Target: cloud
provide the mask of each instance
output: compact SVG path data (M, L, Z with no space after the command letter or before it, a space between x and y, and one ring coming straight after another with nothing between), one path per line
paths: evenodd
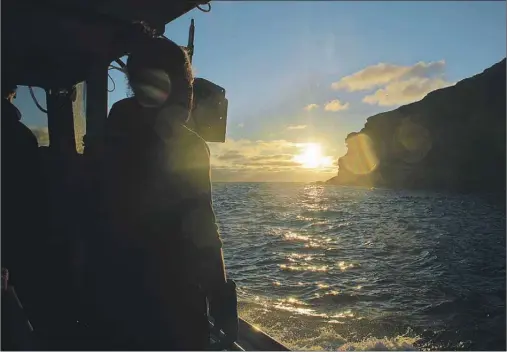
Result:
M243 128L245 126L244 123L239 123L238 126L239 128Z
M355 91L366 90L389 84L395 81L403 79L409 79L415 77L427 77L442 74L446 64L444 60L426 63L424 62L419 62L411 66L405 66L382 63L370 66L351 75L342 78L337 82L332 83L331 88L337 90L343 89L351 92Z
M212 165L219 168L240 169L254 169L263 168L268 165L278 165L284 167L293 165L286 162L292 162L293 155L299 151L298 145L284 140L261 141L243 140L227 140L226 143L215 144L217 143L210 144L211 157Z
M343 110L347 110L349 107L349 103L342 104L338 99L328 102L325 106L325 111L334 112L340 111Z
M308 111L312 111L312 110L320 108L318 104L311 103L313 104L310 104L304 107L304 110Z
M233 150L229 150L231 151L226 151L224 154L216 155L216 158L220 160L229 161L239 160L243 158L243 155L237 151Z
M30 129L37 139L39 146L49 146L49 136L48 129L47 127L33 126L29 126Z
M307 125L292 125L287 127L288 130L297 130L306 129L307 127Z
M444 79L444 74L446 63L444 60L432 62L419 62L411 66L405 66L381 63L367 67L351 75L347 76L332 84L332 88L336 90L342 89L350 92L377 89L376 91L369 95L363 97L362 101L366 104L384 106L393 106L406 104L420 100L426 96L431 91L449 86L453 84Z
M362 101L365 103L373 105L376 104L382 106L391 106L407 104L413 102L418 101L425 97L429 92L453 85L453 84L440 78L423 78L416 77L406 80L393 82L378 90L373 94L365 96Z
M336 172L336 167L332 166L328 168L312 169L306 169L298 162L294 160L294 156L302 153L308 143L295 143L284 140L229 140L224 143L210 143L212 171L212 180L216 182L230 181L237 182L247 182L270 181L283 182L292 181L303 182L330 179Z

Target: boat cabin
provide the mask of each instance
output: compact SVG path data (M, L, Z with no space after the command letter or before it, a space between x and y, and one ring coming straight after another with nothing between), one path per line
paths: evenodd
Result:
M163 35L166 24L196 8L208 12L209 1L187 0L5 0L2 4L2 78L16 85L41 88L46 92L46 109L42 108L32 91L33 102L47 115L49 138L49 145L42 154L47 184L48 202L39 204L48 218L53 248L42 255L57 257L58 269L49 268L41 279L40 292L49 292L48 297L58 296L70 317L79 326L80 312L72 308L79 295L79 273L59 269L74 266L75 256L67 253L80 250L74 242L73 228L92 220L89 214L80 213L80 200L73 197L83 174L92 173L100 158L104 143L104 133L108 110L108 73L112 65L121 70L124 65L119 58L128 54L137 43L151 37ZM208 142L224 142L227 122L227 101L224 88L204 79L196 78L194 89L194 109L190 126ZM3 335L2 349L38 349L29 341L32 328L23 314L22 304L9 286L8 272L3 270L2 311L2 325L11 326L10 339ZM288 350L284 346L244 321L240 320L240 340L229 349ZM81 156L76 147L76 132L77 106L84 107L86 124L84 152ZM75 338L74 344L52 345L53 349L87 349L92 348L74 334L79 328L72 328L72 336L66 335L68 339ZM193 55L193 22L187 48ZM15 229L2 227L2 237L12 235ZM11 345L3 345L7 339ZM219 333L214 339L220 341ZM10 186L2 183L2 188Z

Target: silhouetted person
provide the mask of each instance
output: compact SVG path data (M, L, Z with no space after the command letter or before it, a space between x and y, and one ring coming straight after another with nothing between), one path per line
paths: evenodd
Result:
M26 272L28 266L26 254L29 246L24 240L31 237L33 228L30 224L32 220L26 218L31 216L35 209L34 204L37 200L33 198L31 191L35 177L37 177L38 161L38 144L35 135L21 121L21 113L13 104L17 87L10 85L3 85L2 90L2 153L1 157L2 169L2 266L8 267L12 283L21 284L20 274Z
M102 253L94 257L101 258L95 274L99 279L100 290L98 311L106 317L105 325L119 332L112 348L159 350L202 350L207 348L209 343L206 297L211 301L210 310L218 325L225 329L236 326L234 307L225 308L223 295L226 279L220 239L212 205L210 174L210 152L204 140L184 126L189 116L192 104L192 73L187 54L177 44L165 39L154 39L139 46L127 59L128 80L135 97L119 101L112 107L107 123L105 158L104 208L98 210L108 222L101 238L97 238L94 248L102 248Z
M51 256L46 250L47 246L47 234L46 219L43 213L46 207L44 203L43 176L40 166L37 140L34 134L21 121L21 113L12 103L16 93L16 86L2 82L2 120L1 135L2 190L1 194L2 200L1 242L2 260L2 267L8 268L10 275L10 282L15 288L19 298L26 312L34 327L40 327L47 324L39 323L44 317L41 309L48 304L43 297L48 288L45 281L45 275L51 275L45 259Z

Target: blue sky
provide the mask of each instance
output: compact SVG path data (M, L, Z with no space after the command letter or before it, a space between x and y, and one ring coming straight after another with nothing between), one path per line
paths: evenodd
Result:
M226 88L229 101L228 143L211 145L216 180L323 180L336 172L336 166L328 165L313 169L287 163L277 168L275 161L305 151L305 143L316 143L321 146L322 154L335 159L347 152L343 141L347 134L361 129L367 117L382 111L391 110L402 104L421 99L430 90L444 87L482 71L506 56L506 3L482 1L442 2L360 2L232 1L228 2L212 2L212 12L205 13L195 10L167 25L165 35L182 45L186 45L190 18L196 19L194 67L197 76L209 79ZM16 103L22 112L27 126L46 125L45 119L35 108L26 90L20 89ZM109 96L110 105L125 96L125 81L119 72L111 71L117 87ZM245 157L238 163L227 163L224 154L240 153ZM249 162L255 160L266 160L266 164ZM403 96L405 91L413 92L412 96ZM313 103L319 108L310 108Z

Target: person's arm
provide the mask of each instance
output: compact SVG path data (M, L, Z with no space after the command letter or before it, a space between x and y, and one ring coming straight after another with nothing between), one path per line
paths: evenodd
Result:
M219 235L212 203L210 168L210 153L205 141L201 140L195 154L188 155L191 167L187 176L191 191L193 196L188 203L187 211L183 223L184 234L191 239L197 249L193 261L199 264L194 270L195 277L204 290L209 301L209 313L214 321L214 328L223 331L227 338L221 341L224 349L237 339L239 331L236 290L236 284L232 281L228 281L226 276L222 248L222 243Z
M210 171L210 155L209 150L204 141L200 143L189 153L188 158L187 179L189 192L186 196L188 206L184 214L182 221L182 227L183 235L191 240L196 249L196 255L195 262L197 266L194 271L197 280L207 294L209 299L212 300L214 293L221 290L226 281L225 267L223 258L222 245L213 208Z

